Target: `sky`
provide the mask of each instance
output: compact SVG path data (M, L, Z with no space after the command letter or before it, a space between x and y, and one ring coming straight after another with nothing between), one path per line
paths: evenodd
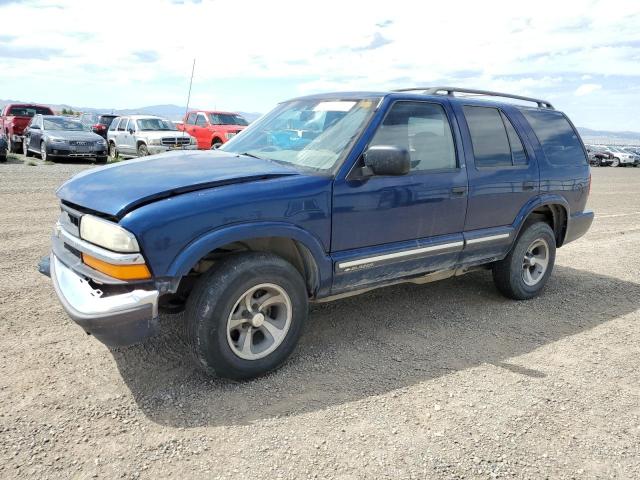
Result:
M577 125L588 128L640 132L640 0L469 1L321 1L139 0L96 2L81 0L0 0L0 28L0 98L110 109L131 108L162 104L185 105L193 60L196 59L191 106L265 113L280 101L302 95L326 91L382 90L405 87L442 85L495 90L544 98L568 114Z

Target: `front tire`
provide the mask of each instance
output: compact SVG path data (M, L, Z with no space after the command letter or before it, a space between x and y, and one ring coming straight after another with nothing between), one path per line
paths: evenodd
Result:
M611 166L614 167L618 167L620 166L620 162L619 158L615 157L612 159Z
M29 143L26 137L22 144L23 154L24 156L28 157L32 157L33 155L33 153L28 149L28 145Z
M554 232L547 223L539 222L527 223L518 237L514 246L506 258L494 264L493 269L493 276L494 282L499 291L506 297L517 300L530 299L540 294L552 272L555 261L556 245Z
M40 145L40 152L41 160L45 163L48 159L47 147L45 142L43 140Z
M139 157L149 156L149 152L146 144L142 143L138 145L137 152Z
M288 262L273 254L261 252L250 252L225 258L200 278L186 304L186 332L194 359L199 368L208 374L235 379L247 379L262 375L280 366L289 356L295 348L308 314L308 302L305 284L299 272Z

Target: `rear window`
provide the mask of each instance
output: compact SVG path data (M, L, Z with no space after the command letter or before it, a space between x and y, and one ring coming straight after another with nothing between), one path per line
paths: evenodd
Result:
M98 123L99 123L108 127L109 126L110 126L114 119L118 117L115 116L103 115L98 119Z
M32 117L38 114L47 115L51 115L52 113L50 109L45 107L29 106L14 106L9 109L8 115L15 116L19 116Z
M562 113L548 110L523 110L521 111L531 126L541 145L547 159L552 165L559 166L581 165L587 163L587 159L581 143L580 138L566 118Z

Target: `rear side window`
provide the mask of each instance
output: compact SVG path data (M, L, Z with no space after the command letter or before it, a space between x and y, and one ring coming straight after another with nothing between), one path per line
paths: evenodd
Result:
M548 110L523 110L521 111L531 126L541 145L547 159L553 166L585 165L587 161L581 142L577 134L562 113Z
M510 148L506 130L502 120L501 115L498 109L494 108L470 106L464 106L464 112L471 135L476 167L503 167L512 166L512 161Z

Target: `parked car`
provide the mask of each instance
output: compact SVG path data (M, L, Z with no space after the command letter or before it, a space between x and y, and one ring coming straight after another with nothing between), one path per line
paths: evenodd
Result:
M638 162L637 156L633 154L626 151L620 147L612 146L607 147L607 151L612 154L612 161L611 166L615 167L624 166L635 166Z
M613 154L605 149L604 147L595 146L591 145L586 145L587 150L590 164L594 166L608 166L612 164Z
M33 117L25 131L23 146L23 152L25 156L30 157L38 153L44 161L65 158L88 158L93 159L98 163L107 163L107 148L106 141L100 136L94 133L85 131L78 120L64 116L44 115L39 114Z
M196 139L184 132L178 131L174 123L161 117L141 115L133 115L115 118L107 131L107 138L109 146L109 154L113 159L119 156L128 157L141 157L173 150L197 150Z
M112 121L119 116L112 114L85 113L80 116L80 121L85 129L101 136L106 140L107 138L107 131Z
M8 144L5 135L0 130L0 163L6 162L7 158Z
M185 131L196 138L199 149L205 149L218 148L236 135L246 127L248 123L242 116L236 113L216 111L190 111L185 117L182 125L178 125L179 129Z
M184 304L187 339L196 364L207 373L232 378L251 378L277 367L292 353L306 321L308 302L326 301L401 282L425 283L480 269L491 269L497 289L511 299L530 299L540 293L552 273L557 249L583 235L592 223L593 213L585 209L592 179L584 145L569 119L543 100L476 90L443 88L373 93L341 93L307 96L283 103L216 151L177 152L82 173L58 188L62 211L53 240L51 255L40 263L40 270L50 275L61 303L74 321L108 345L132 344L157 332L159 310ZM453 96L454 91L535 101L535 107Z
M4 132L8 143L8 148L11 153L15 153L22 152L22 148L24 130L32 119L36 114L47 115L53 115L54 113L49 107L36 104L9 104L4 107L0 121L0 131Z

